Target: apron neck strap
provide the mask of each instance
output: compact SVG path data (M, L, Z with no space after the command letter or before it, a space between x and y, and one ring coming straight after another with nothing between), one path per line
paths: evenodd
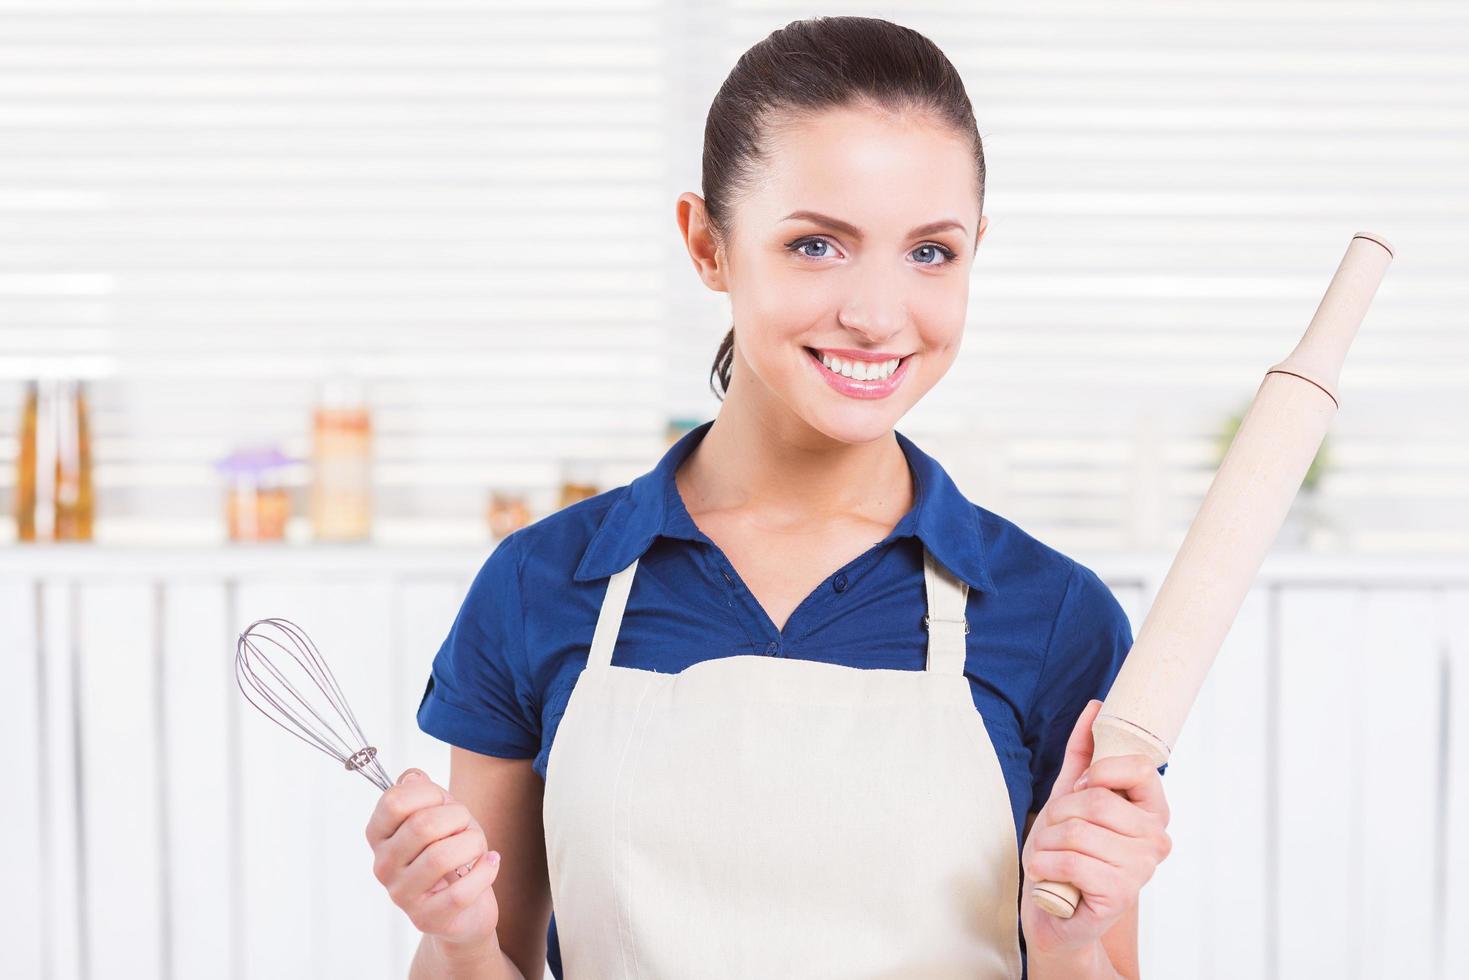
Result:
M968 585L939 563L925 545L924 550L924 577L928 612L924 618L924 625L928 632L927 660L925 669L929 672L962 677L967 653L966 635L969 631L966 615Z
M927 672L958 676L963 674L967 651L966 635L969 629L965 616L968 586L935 560L925 546L924 551L924 574L927 609L923 624L928 632L926 667ZM638 562L635 558L629 565L611 576L600 610L588 659L588 667L610 666L614 647Z
M606 593L601 606L588 659L588 667L608 667L611 663L613 650L638 562L636 557L630 564L610 577Z

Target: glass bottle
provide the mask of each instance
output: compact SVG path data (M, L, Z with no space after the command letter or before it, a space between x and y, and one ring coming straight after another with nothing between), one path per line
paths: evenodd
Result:
M45 379L28 384L22 418L16 502L18 537L22 542L47 541L91 541L93 536L94 497L88 403L83 383L76 380Z
M39 407L39 387L36 381L29 381L26 386L20 426L16 500L17 535L20 541L34 541L36 537L35 521L37 506L37 434Z
M370 537L372 518L372 423L361 383L353 379L336 379L324 385L313 417L312 468L310 508L314 538L319 541L361 541Z

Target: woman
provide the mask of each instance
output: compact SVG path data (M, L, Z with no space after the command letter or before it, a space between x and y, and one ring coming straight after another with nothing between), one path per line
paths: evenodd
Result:
M1138 891L1170 848L1160 774L1140 755L1091 762L1090 724L1133 639L1124 613L1095 573L963 497L941 467L893 427L947 372L962 342L971 267L983 232L984 157L971 106L952 64L922 35L880 20L844 17L791 23L745 53L717 95L707 119L701 196L681 194L676 216L695 269L708 288L729 293L735 323L715 358L719 415L683 436L650 473L507 536L483 565L437 658L417 718L422 729L454 745L448 793L413 769L383 796L367 828L378 878L423 934L413 977L537 977L546 958L557 978L1135 977ZM1056 919L1033 905L1024 877L1075 882L1084 901L1072 919Z

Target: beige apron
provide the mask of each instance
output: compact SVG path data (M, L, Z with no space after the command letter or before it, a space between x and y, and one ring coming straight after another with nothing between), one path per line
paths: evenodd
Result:
M967 586L924 551L929 631L926 670L862 669L793 658L739 655L703 660L675 674L613 666L611 657L638 560L610 577L585 669L576 682L548 755L543 817L554 908L565 980L788 980L905 978L909 980L1021 978L1018 930L1019 865L1013 817L1000 764L964 675Z

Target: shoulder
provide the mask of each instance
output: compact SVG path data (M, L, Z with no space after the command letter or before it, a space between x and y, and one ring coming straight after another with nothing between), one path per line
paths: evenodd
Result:
M608 511L628 488L623 486L571 504L499 538L473 578L463 604L460 626L480 647L505 649L504 660L518 672L528 677L538 676L546 635L558 636L569 626L569 610L583 610L591 600L578 592L586 585L572 581L572 575Z
M521 549L528 554L583 549L600 526L608 511L629 492L629 484L624 484L560 508L513 532L520 540Z
M1131 626L1121 604L1095 570L990 510L975 507L998 592L997 607L1007 623L1028 640L1032 669L1028 674L1028 692L1021 696L1023 742L1030 751L1032 811L1044 804L1064 760L1065 747L1076 720L1091 698L1104 699L1132 644Z
M500 577L513 572L519 581L519 587L528 597L541 587L553 587L559 592L576 585L572 577L592 540L602 526L610 510L627 495L630 485L624 484L594 496L572 503L514 531L502 538L486 563L486 569L495 574L491 566L498 563Z
M1131 625L1123 608L1111 589L1094 569L1022 528L1013 521L979 505L974 506L989 569L998 590L994 611L1019 634L1031 638L1038 668L1051 672L1081 669L1082 664L1114 669L1119 648L1124 652L1131 644Z
M1010 520L975 505L1002 607L1008 607L1014 617L1025 617L1032 628L1038 672L1035 700L1041 702L1059 697L1068 711L1074 706L1078 712L1088 697L1102 696L1133 642L1129 617L1110 588L1093 568L1029 533Z
M1029 532L1013 521L977 504L972 504L980 529L982 542L991 571L1002 599L1034 602L1042 610L1049 608L1055 617L1079 607L1090 609L1109 600L1116 602L1109 588L1093 569Z

